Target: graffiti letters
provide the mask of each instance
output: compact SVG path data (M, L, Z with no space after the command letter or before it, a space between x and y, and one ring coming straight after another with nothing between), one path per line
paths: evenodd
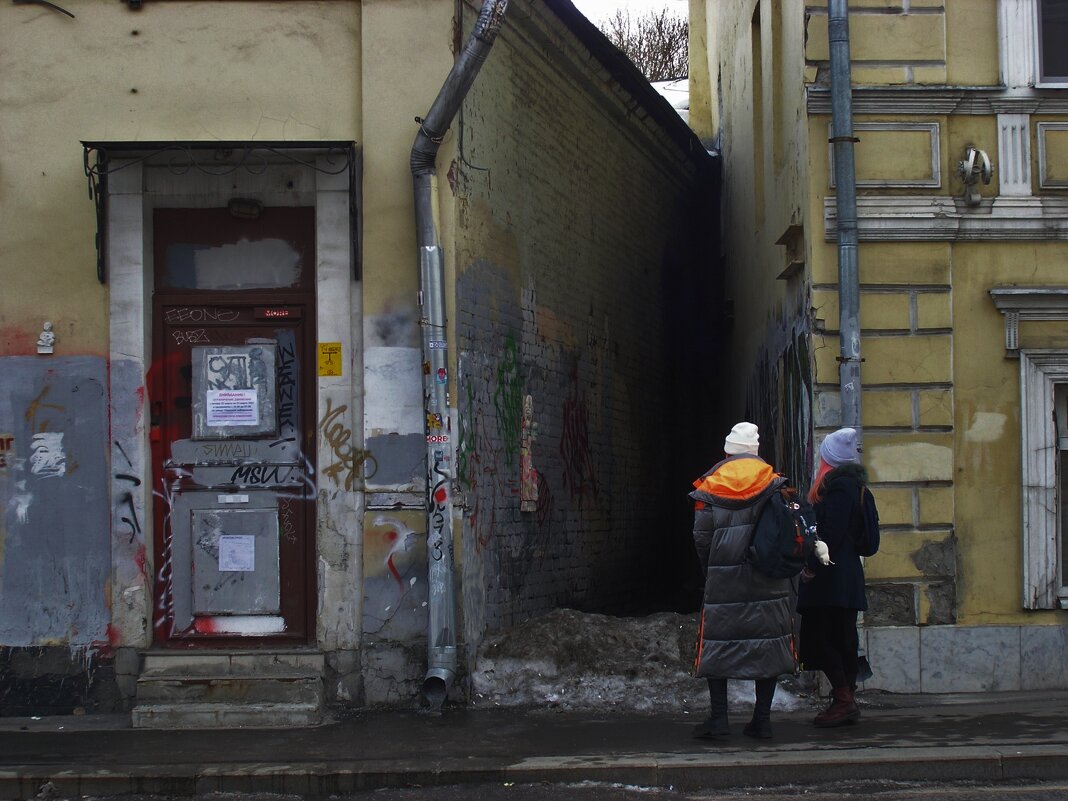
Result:
M285 483L294 469L288 466L272 465L241 465L234 470L231 476L230 483L241 485L255 486L260 485L275 485Z
M168 634L173 635L176 631L174 616L174 574L173 533L171 523L173 505L181 480L192 475L187 471L179 469L173 471L171 478L163 477L160 482L160 490L154 492L163 502L165 510L163 547L160 556L160 566L157 572L157 582L161 589L158 594L153 623L156 628L167 629Z
M597 493L597 485L589 436L588 411L585 397L580 393L576 367L571 371L571 388L562 408L563 426L559 446L559 451L563 465L563 478L572 498L580 500L588 493L596 498Z
M497 370L497 387L493 398L497 424L497 432L504 451L506 466L511 467L519 449L523 408L522 386L519 374L518 351L514 337L510 333L505 342L504 357Z
M357 487L359 470L367 463L372 467L366 474L366 478L372 477L377 469L377 463L370 451L359 449L350 443L352 432L341 419L348 410L348 405L334 407L329 397L326 401L326 410L319 424L319 428L326 443L331 449L335 462L329 466L322 469L322 473L332 479L337 487L343 484L345 490L350 491Z
M184 343L197 344L204 343L206 344L210 342L206 329L181 330L172 331L172 335L175 341L175 344L180 345Z
M429 503L429 520L430 532L428 540L429 554L434 561L441 561L445 555L446 546L451 553L452 547L451 536L446 540L446 534L451 534L449 522L449 500L448 477L437 462L434 466L433 473L434 484Z
M134 496L128 489L119 496L120 520L129 527L129 541L131 545L140 535L142 531L138 516ZM128 474L119 473L114 476L118 480L128 481L134 488L140 486L141 481L138 477Z
M252 389L250 378L249 365L249 357L243 354L238 355L212 355L207 358L207 378L208 384L212 389L225 390Z
M237 319L239 315L238 310L201 307L202 308L179 308L167 310L165 314L166 322L173 323L229 322Z
M291 501L285 498L280 498L278 507L281 535L287 543L297 543L297 530L294 512Z
M199 446L198 458L217 460L247 458L251 457L254 453L254 447L251 443L243 442L220 442L218 443L205 443Z
M287 337L279 335L277 374L280 432L283 436L293 434L297 429L297 366L295 345L291 334Z

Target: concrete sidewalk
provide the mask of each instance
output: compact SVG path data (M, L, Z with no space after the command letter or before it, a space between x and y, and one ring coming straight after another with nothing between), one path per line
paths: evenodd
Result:
M538 710L448 708L440 718L397 709L360 712L311 729L165 731L129 729L128 717L0 718L0 799L33 799L46 787L44 797L72 798L136 792L181 795L211 792L264 792L322 796L383 787L498 782L559 782L598 781L689 789L873 779L999 781L1068 779L1068 691L944 696L863 695L860 724L826 731L811 727L812 711L773 714L774 740L755 741L740 735L749 710L732 711L732 736L724 742L691 739L692 715Z

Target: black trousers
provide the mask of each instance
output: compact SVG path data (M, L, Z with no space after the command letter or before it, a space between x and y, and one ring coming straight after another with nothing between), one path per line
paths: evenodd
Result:
M817 607L805 609L801 615L800 638L800 654L802 667L807 670L819 669L823 671L834 689L855 687L858 670L858 659L859 641L857 630L858 610L836 607Z
M755 680L755 700L753 718L768 720L777 684L777 677L771 677ZM728 679L708 677L707 681L710 697L712 719L726 718L728 710Z

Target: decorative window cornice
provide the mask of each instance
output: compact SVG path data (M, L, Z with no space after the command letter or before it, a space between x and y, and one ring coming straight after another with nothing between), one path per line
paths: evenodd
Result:
M922 115L935 116L957 114L983 115L1006 114L1068 114L1068 94L1062 90L1047 89L985 87L930 87L902 86L898 87L854 87L851 95L854 115ZM829 86L810 85L807 89L807 112L811 115L831 115L831 96Z
M1018 328L1020 320L1055 320L1068 321L1068 286L1000 286L990 288L989 292L997 309L1005 316L1005 345L1008 356L1019 356Z
M1068 241L1068 197L1002 197L982 200L979 206L968 207L963 200L942 196L886 196L865 195L857 197L858 236L862 241ZM833 242L837 237L837 214L834 196L824 198L825 239Z

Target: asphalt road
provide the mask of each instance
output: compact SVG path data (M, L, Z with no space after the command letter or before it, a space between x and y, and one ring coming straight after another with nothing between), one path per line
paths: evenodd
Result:
M717 790L682 792L670 789L638 787L606 783L556 784L471 784L421 788L385 789L315 800L320 801L739 801L744 798L759 801L850 801L854 799L869 801L1068 801L1068 783L943 784L891 782L854 782L839 784L803 785L769 788L750 788L727 791ZM301 796L287 795L216 793L178 799L151 795L128 795L104 797L85 797L70 801L306 801ZM58 796L48 797L46 792L41 801L62 801Z

